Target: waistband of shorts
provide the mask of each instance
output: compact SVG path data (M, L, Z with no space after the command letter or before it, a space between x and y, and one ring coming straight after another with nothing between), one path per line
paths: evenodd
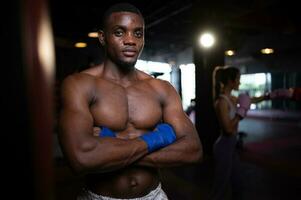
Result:
M126 200L141 200L143 198L151 198L149 197L156 196L161 190L161 183L159 183L157 187L153 190L148 193L147 195L141 197L135 198L131 198ZM102 198L112 200L121 200L123 199L115 198L107 196L100 195L93 192L88 189L83 189L88 193L95 198Z

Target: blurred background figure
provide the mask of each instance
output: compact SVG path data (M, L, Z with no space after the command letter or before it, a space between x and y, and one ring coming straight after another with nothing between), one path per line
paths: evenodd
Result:
M233 67L216 67L213 73L213 83L214 87L213 96L215 100L214 105L215 110L219 124L215 125L220 128L220 134L215 143L213 148L213 152L215 168L213 186L209 199L216 200L221 199L225 199L227 189L230 184L232 191L232 199L243 199L243 184L240 166L239 156L236 149L238 142L238 126L240 121L245 118L252 102L257 103L266 99L266 96L255 97L251 98L248 94L242 93L237 97L232 95L232 90L239 90L240 80L240 72L238 68Z
M188 116L193 123L195 124L195 103L196 105L195 99L191 99L190 104L185 111Z
M297 101L301 100L301 88L295 87L297 88L291 88L287 89L283 88L276 89L269 93L269 98L272 99L286 99L290 100Z

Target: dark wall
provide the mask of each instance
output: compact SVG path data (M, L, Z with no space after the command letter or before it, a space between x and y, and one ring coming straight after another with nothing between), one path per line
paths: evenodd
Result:
M103 48L95 42L97 44L92 44L86 48L76 48L72 46L63 46L56 45L56 76L57 80L61 81L63 79L68 75L72 73L81 71L90 67L95 64L99 64L103 61L104 53Z
M203 5L203 2L198 2L202 5L195 6L194 15L193 17L195 26L195 32L193 44L193 61L196 67L196 126L203 145L203 149L205 154L211 154L213 145L216 139L219 135L219 128L218 123L213 106L214 104L212 93L213 89L212 84L213 86L212 74L215 67L224 65L224 53L225 49L222 37L224 31L220 27L220 22L211 17L204 18L204 15L208 14L209 17L210 14L197 11L199 7ZM205 49L199 46L198 39L199 35L208 28L209 28L216 33L217 42L213 47L209 49ZM210 12L210 3L208 6L208 12ZM210 27L206 26L210 23Z
M4 43L3 45L6 49L3 56L2 63L5 67L2 79L4 85L1 98L2 108L4 108L4 113L2 109L3 120L1 128L3 132L1 148L2 150L2 167L3 173L2 180L4 187L2 195L7 196L13 195L16 198L33 197L34 193L33 174L34 176L32 161L33 163L33 157L31 153L32 148L30 142L32 138L28 115L29 115L27 96L27 85L25 76L26 72L25 65L23 61L24 50L22 46L21 13L21 5L20 1L9 1L5 8L7 14L5 17L7 23L1 23L1 37ZM21 187L16 191L16 183Z
M45 64L40 52L39 46L41 41L39 36L45 36L42 32L43 26L49 28L47 14L47 2L44 0L30 0L25 3L22 1L13 1L7 2L5 9L6 11L1 24L1 34L4 44L5 50L3 55L2 64L6 70L3 74L2 80L4 80L1 100L3 111L2 109L3 118L1 127L3 131L1 149L2 147L2 181L4 186L2 195L10 198L19 199L53 199L52 186L52 169L51 146L52 120L52 84L53 79L50 67Z

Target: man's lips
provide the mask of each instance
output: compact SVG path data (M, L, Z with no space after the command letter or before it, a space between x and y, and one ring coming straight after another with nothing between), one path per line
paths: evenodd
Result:
M122 51L125 56L132 57L136 55L137 53L138 52L134 49L126 49Z

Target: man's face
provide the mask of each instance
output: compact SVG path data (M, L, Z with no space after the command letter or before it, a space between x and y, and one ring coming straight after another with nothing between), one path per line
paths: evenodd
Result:
M141 16L137 14L129 12L117 12L111 14L107 21L106 26L105 33L105 37L104 39L106 44L107 54L110 59L117 64L124 66L130 67L134 66L143 48L144 44L144 22Z

